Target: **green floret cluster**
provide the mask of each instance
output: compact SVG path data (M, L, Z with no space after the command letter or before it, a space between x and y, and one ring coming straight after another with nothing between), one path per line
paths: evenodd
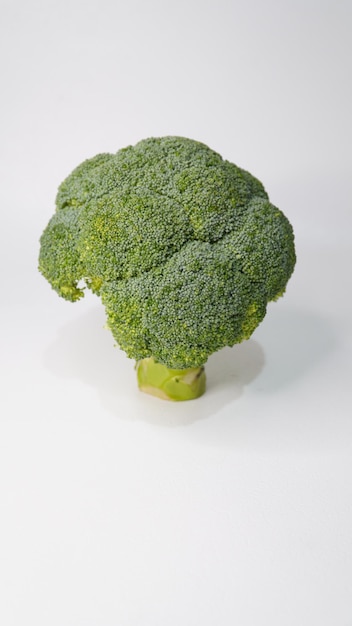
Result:
M180 137L149 138L114 154L102 154L81 163L60 186L56 202L57 210L42 235L39 264L40 270L60 296L74 302L84 295L84 284L101 297L106 309L108 324L117 343L135 361L154 356L155 361L175 369L195 368L204 364L211 353L249 338L266 313L267 303L282 295L295 266L294 238L291 225L281 211L271 204L261 183L247 172L229 162L201 143Z

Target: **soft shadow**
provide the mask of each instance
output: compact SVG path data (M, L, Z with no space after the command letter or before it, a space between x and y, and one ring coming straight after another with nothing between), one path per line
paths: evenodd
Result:
M207 392L201 399L185 403L169 403L139 392L137 387L133 361L129 360L122 351L114 347L113 339L110 332L104 329L105 317L103 308L95 307L61 328L54 342L47 350L44 356L45 365L57 376L79 380L97 391L103 407L114 415L127 420L139 419L155 425L170 427L186 425L219 413L225 407L241 396L246 386L251 384L252 393L274 393L282 387L293 385L324 361L339 344L333 322L316 313L274 305L255 334L256 340L251 339L231 348L226 348L212 355L206 364Z
M285 305L281 306L274 306L270 308L264 321L258 330L256 335L265 349L266 360L266 366L256 382L255 387L263 392L271 393L289 385L295 384L297 380L302 379L328 357L338 347L339 341L333 320L311 311L306 311L298 309L292 309Z
M129 360L122 351L114 347L111 333L104 329L105 319L103 309L95 307L77 319L62 327L53 343L44 354L44 363L56 376L77 379L97 390L103 407L117 416L127 419L140 419L153 424L171 427L189 424L217 413L243 393L244 387L256 378L264 366L264 354L260 345L254 340L250 340L231 348L226 348L211 356L206 364L207 388L206 395L195 401L184 403L169 403L138 392L133 361Z

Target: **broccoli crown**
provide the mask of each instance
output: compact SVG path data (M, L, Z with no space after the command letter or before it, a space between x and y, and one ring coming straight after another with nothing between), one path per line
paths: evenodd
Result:
M59 295L73 302L85 294L80 281L101 297L106 308L108 325L120 347L132 358L137 360L152 356L155 360L175 369L197 367L204 364L211 353L249 338L266 313L266 304L282 295L295 266L294 236L290 223L281 211L271 204L262 184L248 172L227 161L202 143L179 137L149 138L112 154L100 154L80 164L59 187L55 212L41 238L39 269Z

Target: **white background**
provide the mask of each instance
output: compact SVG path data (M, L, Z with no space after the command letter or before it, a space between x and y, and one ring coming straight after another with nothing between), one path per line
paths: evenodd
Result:
M352 576L351 209L351 2L346 0L246 1L39 0L1 0L1 165L0 385L0 624L6 626L352 626ZM133 364L114 346L112 336L104 329L104 310L92 294L74 305L59 299L37 271L38 239L53 212L57 185L84 159L106 151L114 152L147 136L180 135L200 140L263 180L270 197L288 216L296 232L298 263L284 298L269 306L268 315L249 341L211 356L207 368L208 392L201 400L179 405L157 400L137 392Z

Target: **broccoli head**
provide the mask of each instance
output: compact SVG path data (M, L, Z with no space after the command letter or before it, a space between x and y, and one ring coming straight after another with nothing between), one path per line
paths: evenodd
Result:
M196 397L204 391L204 365L209 355L225 346L230 346L249 338L265 315L267 303L282 295L295 266L294 236L291 225L282 212L270 203L263 185L248 172L229 162L202 143L179 137L149 138L112 154L100 154L80 164L59 187L55 212L41 237L39 269L59 295L73 302L82 297L86 286L101 297L107 313L107 323L116 341L129 357L136 360L140 387L147 391L157 389L156 395L173 399Z

